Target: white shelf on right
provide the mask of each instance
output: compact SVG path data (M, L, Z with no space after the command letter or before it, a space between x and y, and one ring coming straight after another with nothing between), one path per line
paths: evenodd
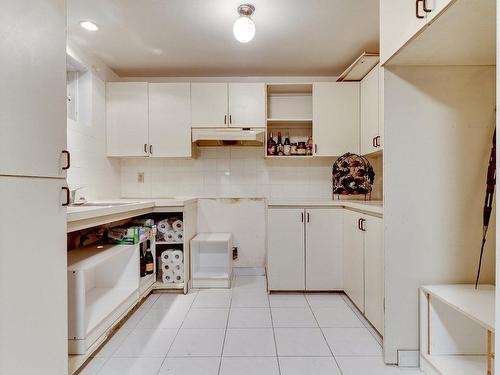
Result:
M423 371L427 374L456 375L490 375L493 367L494 350L493 339L495 328L495 285L479 285L477 289L471 284L451 284L449 285L429 285L420 287L420 308L421 366Z

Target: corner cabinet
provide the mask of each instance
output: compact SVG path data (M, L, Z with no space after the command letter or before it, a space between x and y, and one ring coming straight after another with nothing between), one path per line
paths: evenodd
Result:
M190 83L156 83L136 82L109 82L106 87L106 102L107 156L125 157L130 156L167 157L191 157Z
M340 156L347 152L356 153L360 152L360 82L320 82L313 84L313 128L314 156Z
M344 209L344 216L343 283L345 293L373 325L379 333L383 334L384 328L384 257L383 234L383 219Z
M381 78L381 70L377 64L361 81L360 85L360 141L361 154L365 155L382 150L383 122L382 113L383 109L381 103Z
M312 290L342 290L342 210L337 208L318 208L287 207L283 208L268 208L268 261L267 265L269 289L277 291L291 290L295 291Z
M264 83L203 83L191 83L191 108L192 128L225 127L266 127L266 95Z

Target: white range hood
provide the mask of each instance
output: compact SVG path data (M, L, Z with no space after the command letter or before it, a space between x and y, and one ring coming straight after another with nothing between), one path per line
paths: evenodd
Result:
M192 142L197 144L200 146L205 146L226 145L259 146L263 144L265 139L265 128L229 128L196 128L192 129Z

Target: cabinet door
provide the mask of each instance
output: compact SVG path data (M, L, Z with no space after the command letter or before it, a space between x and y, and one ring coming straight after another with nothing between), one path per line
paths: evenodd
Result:
M228 97L227 92L228 88L227 83L191 83L191 126L194 128L221 127L227 127L229 122L228 115Z
M266 127L266 99L265 83L229 83L229 127Z
M364 216L352 211L344 210L344 238L343 261L343 277L344 291L361 311L364 312L364 237L363 233L358 227L358 220Z
M341 209L331 208L324 209L306 209L306 290L342 290L343 278L342 271L343 253L342 255L343 239L343 214Z
M0 67L0 175L8 175L50 177L65 177L66 173L62 169L67 163L66 157L60 153L66 149L66 9L64 0L7 0L2 2L0 20Z
M149 83L149 132L150 156L155 157L191 157L191 135L190 112L190 83Z
M377 65L365 76L361 82L361 120L361 129L360 133L361 145L361 154L368 154L376 151L379 149L376 145L376 138L379 134L379 69Z
M419 31L426 23L426 14L423 9L422 1L416 2L416 0L380 0L380 63L382 65ZM418 13L422 18L417 18L417 3L418 5Z
M383 334L384 324L384 257L383 234L383 219L369 216L365 216L366 221L364 225L366 231L365 236L365 314L367 318L380 333Z
M304 237L304 223L305 215L303 209L268 209L268 244L267 248L268 256L268 261L267 266L269 290L305 290L305 266Z
M313 84L313 140L315 144L315 156L340 156L347 152L355 153L359 153L360 107L360 84L356 82L350 82L348 83L317 83Z
M1 334L0 355L0 374L67 374L67 291L66 208L61 206L61 202L66 198L61 188L65 185L64 179L40 178L0 177L0 249L0 330ZM25 357L29 352L29 360Z
M107 137L107 156L148 156L148 84L144 82L111 82L106 84L106 115Z

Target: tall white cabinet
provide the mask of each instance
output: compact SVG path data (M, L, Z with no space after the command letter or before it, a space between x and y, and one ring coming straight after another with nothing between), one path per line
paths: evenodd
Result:
M315 144L314 149L314 156L340 156L347 152L355 153L359 153L360 149L359 145L360 135L360 86L359 82L322 82L313 84L313 140Z
M65 169L69 161L63 152L66 148L66 9L64 0L7 0L2 3L0 30L2 41L0 45L0 79L2 86L0 93L0 305L0 374L30 375L35 374L67 374L67 301L66 278L66 208L62 206L66 199Z
M342 290L342 210L334 208L319 208L287 207L285 208L269 208L268 213L268 281L270 290Z
M360 116L360 142L361 154L365 155L382 150L383 123L381 99L381 78L380 67L377 65L360 81Z

